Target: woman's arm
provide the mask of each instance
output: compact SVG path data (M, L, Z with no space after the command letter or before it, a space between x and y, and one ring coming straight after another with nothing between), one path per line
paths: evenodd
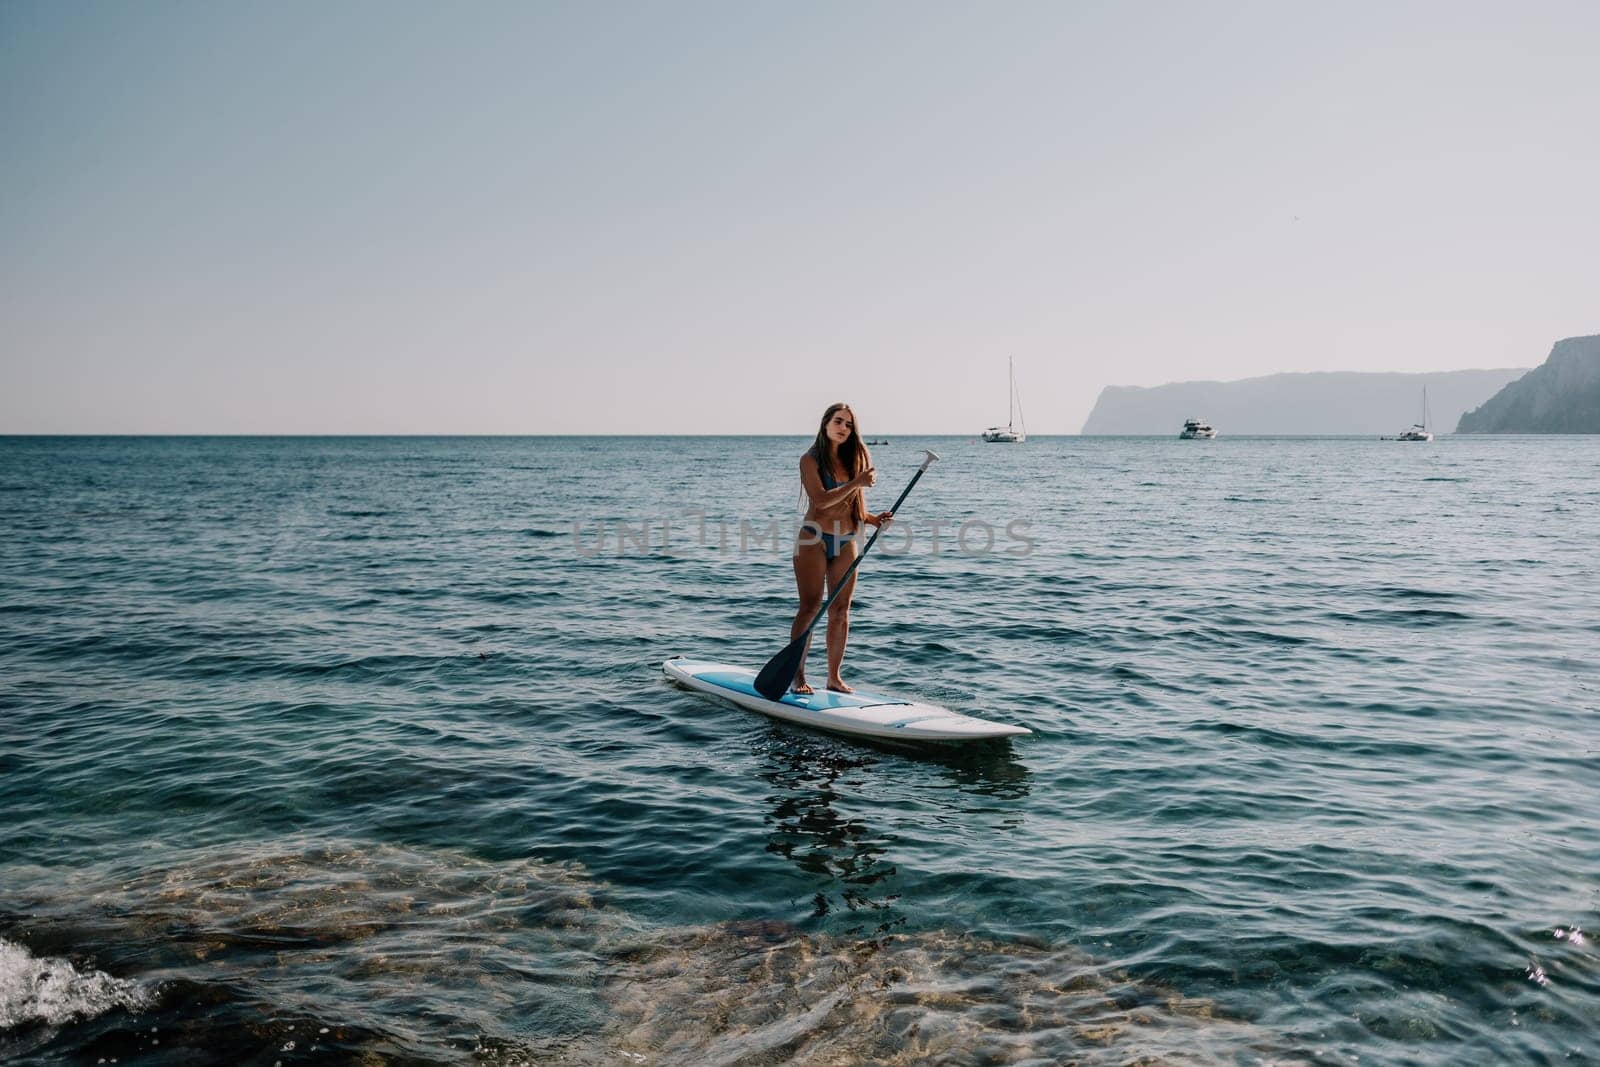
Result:
M800 468L802 484L813 507L819 510L827 510L847 500L864 486L872 484L873 469L869 468L849 481L831 490L825 489L822 485L817 461L809 454L802 457Z

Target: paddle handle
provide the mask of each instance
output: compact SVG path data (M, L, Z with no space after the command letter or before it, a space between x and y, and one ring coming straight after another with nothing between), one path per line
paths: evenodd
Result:
M801 636L803 637L811 632L841 590L846 587L857 568L876 542L882 531L881 525L875 527L874 533L838 582L834 585L834 590L821 605ZM923 450L925 458L891 508L891 513L896 513L923 474L940 457L930 450Z

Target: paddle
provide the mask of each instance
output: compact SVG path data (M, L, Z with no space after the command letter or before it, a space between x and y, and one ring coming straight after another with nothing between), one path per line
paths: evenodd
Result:
M839 590L847 586L856 569L875 543L882 531L881 526L876 528L872 536L834 587L833 591L819 608L803 632L765 665L756 677L755 688L766 699L776 701L789 689L804 660L810 635L819 620L823 617ZM925 459L889 511L897 514L901 505L924 472L940 457L930 450L924 450Z

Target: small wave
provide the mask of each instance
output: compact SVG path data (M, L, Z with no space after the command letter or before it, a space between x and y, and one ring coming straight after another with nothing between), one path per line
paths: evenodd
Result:
M1474 621L1471 614L1445 609L1415 608L1400 610L1373 610L1358 612L1330 612L1328 617L1337 621L1361 624L1382 624L1409 627L1417 627Z
M1043 642L1059 645L1090 641L1097 637L1094 633L1085 629L1064 625L1032 624L1015 623L993 627L987 630L987 636L998 639Z
M90 1019L118 1007L133 1011L141 1010L151 1002L151 995L133 980L116 978L98 970L80 971L67 960L54 957L35 958L25 947L0 939L0 1032L31 1023L57 1025L78 1019Z
M1257 629L1244 629L1228 632L1199 632L1195 635L1214 641L1223 640L1235 646L1256 643L1285 646L1301 646L1313 643L1310 638L1290 633Z
M1198 732L1216 733L1226 737L1254 743L1271 748L1319 748L1325 745L1324 740L1311 734L1219 720L1201 720L1190 724L1187 729Z
M566 535L564 532L537 528L528 528L523 531L524 535L533 538L548 538L561 537Z
M1463 595L1457 592L1402 586L1381 586L1371 590L1378 596L1402 600L1411 599L1439 600L1456 599L1461 599Z

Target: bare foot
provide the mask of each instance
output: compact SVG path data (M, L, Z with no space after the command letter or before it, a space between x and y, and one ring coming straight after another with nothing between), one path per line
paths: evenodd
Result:
M803 680L796 680L791 687L791 691L796 694L805 695L814 693L813 688Z
M827 687L829 690L844 693L853 693L855 690L841 679L834 678L830 681Z

